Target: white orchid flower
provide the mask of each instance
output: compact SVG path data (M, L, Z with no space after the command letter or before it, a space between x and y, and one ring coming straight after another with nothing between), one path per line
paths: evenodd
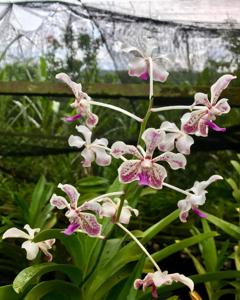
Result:
M35 234L39 232L41 228L37 228L33 229L27 224L23 228L27 231L25 232L15 227L9 229L3 234L2 239L11 238L20 238L28 240L24 242L23 243L21 247L26 250L27 258L29 260L34 260L37 256L40 250L44 253L47 258L48 261L52 261L52 254L47 251L53 247L51 246L55 243L55 239L51 239L39 242L35 242L31 241L34 239Z
M95 139L93 143L91 140L92 132L86 126L80 125L81 126L76 126L77 131L83 135L84 139L82 137L71 135L68 140L68 142L71 147L75 147L80 148L85 147L81 154L82 155L84 159L82 163L84 167L90 167L92 162L96 159L96 163L100 166L107 166L111 164L111 156L105 152L108 144L108 140L104 138L99 139Z

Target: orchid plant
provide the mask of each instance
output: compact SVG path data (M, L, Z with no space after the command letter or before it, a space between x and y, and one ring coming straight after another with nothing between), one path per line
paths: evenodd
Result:
M137 181L140 190L144 185L155 190L169 188L183 194L185 198L176 202L177 214L181 222L187 222L190 210L201 218L208 218L207 214L199 210L199 207L205 204L208 185L223 178L219 175L212 175L208 180L194 183L193 187L186 190L167 183L167 165L173 170L184 169L187 164L186 156L190 154L194 139L194 135L206 137L209 129L220 131L226 131L214 123L217 117L230 112L230 107L225 98L219 100L220 94L236 76L228 74L220 77L211 87L211 98L209 102L207 94L195 93L193 105L187 106L171 106L157 108L153 107L153 81L165 83L169 74L166 70L164 64L166 57L159 55L157 51L158 47L151 40L145 39L139 48L132 46L123 47L124 52L130 54L129 75L145 80L149 79L149 107L143 119L119 107L92 100L88 94L82 91L82 84L73 82L67 74L61 73L56 75L57 79L61 80L70 87L76 99L71 106L77 112L72 116L63 118L65 122L83 122L83 125L77 125L76 129L82 136L71 135L68 140L69 146L81 149L82 163L83 168L89 168L94 161L100 166L109 166L114 158L122 160L118 172L117 180L119 189L93 198L86 201L82 200L78 191L72 184L61 184L57 185L68 198L53 194L50 200L51 206L60 210L66 210L65 215L69 223L63 234L68 238L81 234L102 241L100 254L96 257L95 264L100 259L100 271L104 272L103 256L102 252L111 245L108 240L115 225L131 238L134 244L129 244L136 253L141 250L153 266L143 279L135 278L133 287L137 290L143 288L143 292L150 286L153 299L158 297L157 289L165 285L170 285L174 282L179 282L188 287L192 299L201 299L194 289L194 283L192 279L182 274L176 273L170 274L166 271L161 271L157 262L144 245L153 235L152 231L156 231L156 225L148 230L142 239L138 238L126 227L132 216L138 217L139 211L128 204L126 192L130 183ZM124 114L140 123L140 130L137 145L128 145L123 141L115 141L109 148L107 138L95 139L92 143L92 130L101 121L96 114L92 112L93 106L98 106L116 111ZM48 256L48 260L52 259L48 251L56 240L50 238L40 242L34 241L34 235L40 229L32 229L26 224L27 234L16 228L7 229L2 238L18 237L28 240L21 246L27 250L27 259L31 260L35 258L40 249ZM174 123L167 121L162 122L158 128L146 128L151 113L178 109L182 110L186 109L190 111L182 116L180 128ZM92 268L90 273L84 275L82 293L84 299L102 299L89 289L91 279L96 281L95 293L104 283ZM110 275L119 270L123 253L119 250L119 262L113 263L114 267L107 269ZM103 287L102 296L105 291ZM141 276L140 271L137 276Z

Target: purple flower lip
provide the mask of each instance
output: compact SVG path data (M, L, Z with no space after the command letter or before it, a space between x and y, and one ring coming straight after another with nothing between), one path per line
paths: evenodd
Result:
M226 130L226 128L222 128L217 125L213 122L209 120L207 120L206 123L206 125L210 127L212 130L220 132L225 132Z
M81 118L81 114L76 114L76 115L68 117L64 117L63 120L63 121L68 122L75 122L73 121L77 120Z
M65 235L70 235L74 233L80 226L80 224L74 223L70 224L69 225L63 232Z
M147 80L148 78L148 72L146 72L142 74L138 77L144 80Z
M207 218L207 215L199 210L200 209L194 208L192 208L193 213L194 213L200 217L201 218Z
M137 176L139 176L139 185L144 186L149 185L149 177L147 173L141 172L143 173L141 173Z

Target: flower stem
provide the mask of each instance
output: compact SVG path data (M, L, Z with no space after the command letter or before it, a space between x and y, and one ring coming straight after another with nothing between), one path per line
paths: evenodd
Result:
M192 196L193 194L184 190L169 184L164 182L163 185L164 186L168 187L169 188L176 191L188 196Z
M143 122L143 119L140 118L133 114L129 112L128 111L116 106L105 103L97 102L93 100L89 100L89 102L87 103L94 105L108 108L122 113L134 119L139 122Z
M126 227L119 223L116 224L131 237L137 244L146 255L155 267L156 269L158 269L156 270L161 272L161 270L157 263L156 262L147 250L135 236L129 231Z
M118 192L114 192L105 194L97 197L89 201L97 201L103 198L108 197L115 196L119 196L124 194L124 191L120 191Z
M141 146L143 145L143 143L141 139L141 137L145 129L149 118L151 114L151 111L153 104L154 97L153 92L153 73L152 60L153 59L149 58L149 76L150 80L149 85L150 83L149 92L149 105L145 116L141 125L141 126L140 130L137 144Z
M111 152L111 149L105 146L99 145L94 145L94 147L99 147L97 148L105 149L107 151ZM125 157L121 156L120 155L120 159L124 160L122 161L127 161L127 159Z
M120 199L120 203L117 211L116 220L115 222L118 224L118 223L121 213L124 203L124 199L122 196Z
M152 112L168 111L169 110L180 110L185 109L190 110L197 109L195 110L200 109L206 108L203 106L191 106L177 105L175 106L168 106L156 108L152 108L151 111Z

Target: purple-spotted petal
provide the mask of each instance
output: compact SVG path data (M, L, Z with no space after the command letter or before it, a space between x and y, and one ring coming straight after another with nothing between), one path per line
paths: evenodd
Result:
M215 131L221 132L225 132L226 130L226 128L224 128L220 127L213 122L213 121L208 120L205 122L208 127Z
M219 98L220 95L224 89L226 89L231 81L232 80L237 78L237 77L230 74L228 74L221 76L211 87L211 104L215 104Z
M167 176L167 174L166 169L162 166L155 163L153 163L153 165L151 169L149 169L149 183L148 185L153 188L157 189L161 189L164 180Z
M72 207L76 207L77 205L78 199L80 195L75 187L69 184L63 184L59 183L58 186L60 189L66 193L70 200L71 204Z
M129 64L129 70L128 72L129 76L134 76L139 77L144 74L147 73L148 73L148 65L145 59L141 57L134 57Z
M81 153L81 154L84 159L82 162L82 165L85 167L91 167L91 163L94 161L95 157L94 153L91 149L85 148Z
M160 132L153 128L149 128L145 130L142 135L142 140L145 142L146 146L146 157L152 158L153 153L157 147L163 139L165 135L164 132Z
M77 114L72 116L66 117L65 118L64 116L63 121L68 122L75 122L73 121L77 120L81 118L81 114Z
M115 158L119 159L122 155L129 154L133 155L138 158L141 159L142 157L142 155L141 155L136 147L132 145L127 145L123 142L122 141L118 141L114 143L111 148L111 155Z
M52 246L55 242L55 239L53 239L44 241L38 243L38 245L40 249L44 254L46 257L48 262L51 262L53 257L52 256L52 255L48 250L52 248Z
M176 147L179 152L183 154L188 155L190 154L190 149L192 145L193 143L194 145L194 139L190 136L186 134L182 134L177 140L176 143Z
M91 129L97 125L98 121L98 116L96 114L92 113L88 113L86 121L86 125Z
M196 105L200 105L198 104L206 106L209 108L211 104L210 103L208 99L208 95L203 93L196 93L194 96L194 101L193 106Z
M88 201L84 203L79 207L79 211L92 211L99 215L102 213L101 205L98 202L94 201Z
M163 65L160 64L153 60L153 79L154 81L165 82L167 80L169 73L170 72L167 72L163 66Z
M191 113L188 113L184 114L181 120L182 120L182 128L185 133L190 134L197 132L198 128L198 124L201 119L205 115L209 112L206 110L199 110Z
M68 225L68 227L62 232L66 235L70 235L74 233L80 226L80 224L76 223L72 223Z
M99 236L101 233L101 224L98 223L96 218L94 215L86 213L81 213L80 221L81 223L81 230L90 236Z
M184 169L186 165L186 159L184 155L180 153L179 153L166 152L155 158L154 159L155 163L157 161L164 161L168 162L168 163L173 170L178 170L176 169L182 168Z
M230 105L228 103L228 99L224 98L220 100L219 100L214 107L214 110L215 108L218 112L218 115L229 113L229 112L231 109Z
M208 122L207 118L206 121L203 117L203 119L200 119L198 123L198 130L194 133L198 136L206 137L208 134L208 127L207 122Z
M67 74L63 73L60 73L56 75L56 79L57 79L61 80L71 88L73 93L76 98L77 98L81 97L82 93L82 87L80 83L76 84L78 83L73 82Z
M61 210L62 209L67 208L65 207L69 207L69 204L65 198L61 196L59 196L55 194L53 194L50 200L50 204L54 207L55 207Z
M129 183L133 181L138 180L138 176L140 172L141 165L141 161L139 160L130 160L128 161L124 161L118 169L119 179L121 183Z

